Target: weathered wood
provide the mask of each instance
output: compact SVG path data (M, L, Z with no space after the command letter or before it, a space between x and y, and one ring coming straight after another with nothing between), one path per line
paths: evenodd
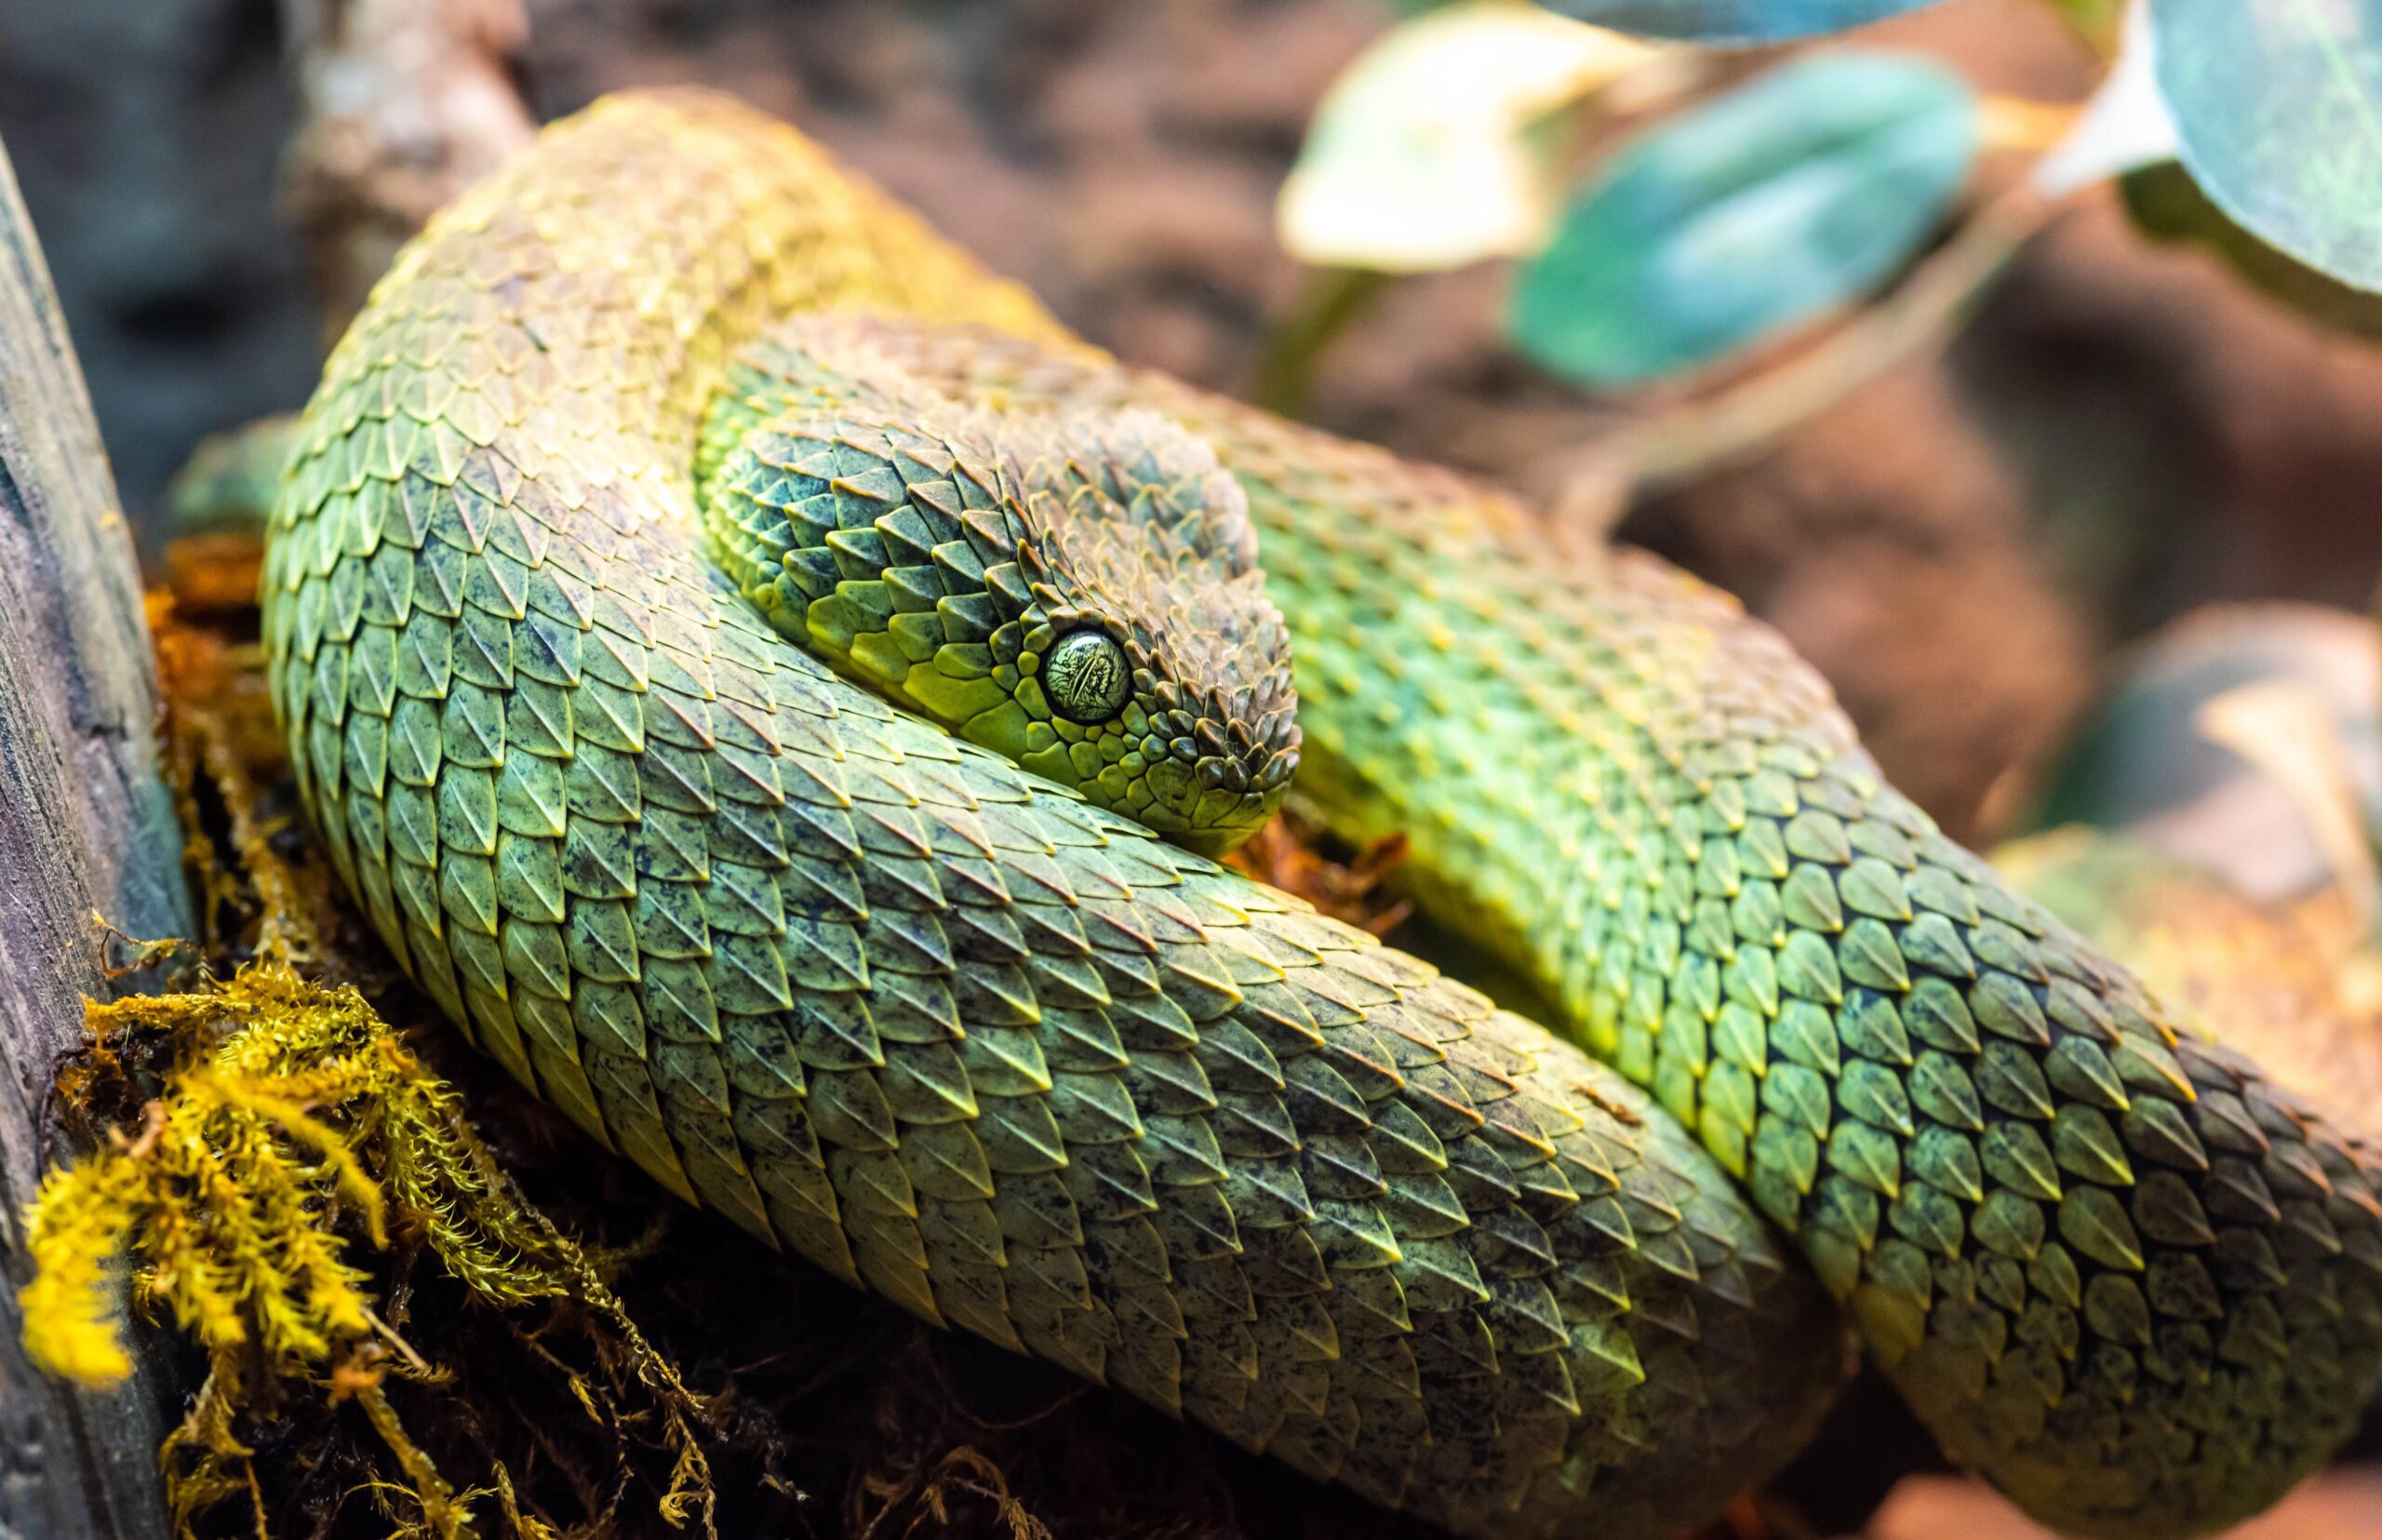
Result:
M95 944L94 911L138 937L192 933L174 809L159 778L154 731L157 694L134 556L81 374L5 148L0 150L0 1536L63 1540L143 1540L167 1533L154 1453L178 1392L169 1354L144 1350L141 1372L122 1389L92 1395L69 1391L32 1371L20 1346L16 1294L27 1274L20 1217L42 1172L44 1111L56 1062L82 1035L82 998L109 991Z

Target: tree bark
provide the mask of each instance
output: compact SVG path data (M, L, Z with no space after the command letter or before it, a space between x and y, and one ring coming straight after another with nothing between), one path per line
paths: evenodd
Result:
M160 778L155 741L156 685L134 555L77 361L5 149L0 147L0 1538L39 1540L161 1540L167 1532L155 1453L180 1391L175 1356L160 1341L141 1338L135 1378L112 1392L76 1392L31 1368L21 1346L16 1293L29 1274L21 1219L48 1154L44 1126L54 1068L83 1035L83 999L120 987L104 974L95 913L136 937L193 934L175 810Z

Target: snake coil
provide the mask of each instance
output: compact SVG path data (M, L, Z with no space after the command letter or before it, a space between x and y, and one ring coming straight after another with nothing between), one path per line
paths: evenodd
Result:
M2373 1154L2237 1056L2181 1035L2144 993L1886 789L1812 672L1720 596L1642 556L1557 556L1533 519L1492 492L1106 363L784 127L714 97L616 97L556 127L408 245L325 368L275 513L264 594L274 690L309 808L346 880L408 971L507 1069L675 1190L925 1316L1051 1359L1372 1497L1472 1535L1648 1534L1698 1520L1793 1452L1836 1380L1833 1293L1945 1446L2054 1524L2117 1535L2211 1527L2262 1507L2339 1443L2382 1369L2382 1173ZM1210 447L1237 482L1296 652L1305 788L1347 834L1407 833L1421 902L1539 984L1599 1063L1419 963L1158 837L1120 813L1160 769L1189 808L1276 794L1293 741L1265 684L1176 696L1104 748L1114 660L1070 656L1051 684L1068 711L993 724L1081 783L1066 791L867 693L784 639L708 557L696 517L706 412L773 322L850 305L884 312L893 360L954 401L1156 416ZM955 487L994 482L968 435L887 422L827 437L867 462L827 478L885 500L883 519L820 544L886 572L816 566L788 614L833 596L921 646L994 644L892 623L929 546L966 521ZM1015 650L968 654L968 669L1046 670L1079 628L1023 585ZM1757 1208L1813 1264L1791 1265Z

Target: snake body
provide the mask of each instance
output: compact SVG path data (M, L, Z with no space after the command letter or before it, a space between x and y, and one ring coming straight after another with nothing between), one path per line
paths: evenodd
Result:
M409 245L333 355L300 430L267 553L264 636L303 797L345 877L406 968L509 1070L673 1188L921 1314L1059 1361L1326 1479L1469 1534L1649 1533L1700 1519L1794 1450L1835 1381L1831 1292L1947 1448L2056 1525L2119 1534L2209 1527L2262 1507L2335 1447L2382 1369L2382 1178L2367 1152L2237 1056L2177 1033L2150 998L1885 787L1813 673L1725 598L1643 556L1559 556L1532 517L1494 492L1108 363L784 127L713 97L615 98L557 126ZM952 638L865 583L920 594L918 519L1008 475L970 425L834 414L792 453L730 473L731 449L812 387L765 334L792 316L854 306L881 315L873 345L941 400L1017 415L1144 414L1211 447L1244 498L1296 657L1303 786L1348 835L1407 834L1419 900L1541 985L1596 1059L1457 984L1131 821L1173 728L1104 749L975 698L939 714L974 743L893 707L770 629L808 630L855 677L930 710L943 685L909 672ZM1200 684L1219 719L1169 774L1184 807L1275 795L1291 743L1271 686ZM1064 636L1053 586L1013 652L1013 676ZM1222 494L1170 448L1137 480ZM749 516L698 533L697 471ZM1247 810L1186 816L1176 833L1221 845ZM885 502L885 524L820 511L854 489ZM849 582L868 624L818 622ZM1814 1266L1790 1265L1758 1209Z

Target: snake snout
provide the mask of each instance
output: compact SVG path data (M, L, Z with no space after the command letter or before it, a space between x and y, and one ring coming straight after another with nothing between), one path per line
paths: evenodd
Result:
M1152 716L1152 737L1163 740L1143 751L1151 760L1145 776L1153 800L1138 816L1155 829L1200 854L1223 855L1253 835L1278 810L1296 768L1302 738L1288 689L1269 680L1184 693L1184 705Z

